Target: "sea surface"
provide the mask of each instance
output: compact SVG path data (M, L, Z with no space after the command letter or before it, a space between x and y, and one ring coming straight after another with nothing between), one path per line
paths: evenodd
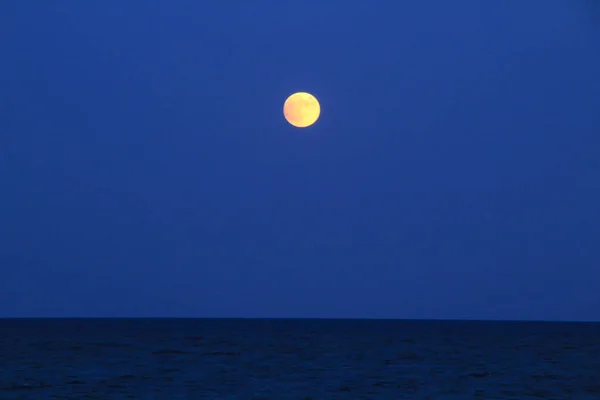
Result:
M600 323L549 323L370 320L100 319L0 319L0 399L71 399L75 400L94 399L354 399L555 399L600 400Z

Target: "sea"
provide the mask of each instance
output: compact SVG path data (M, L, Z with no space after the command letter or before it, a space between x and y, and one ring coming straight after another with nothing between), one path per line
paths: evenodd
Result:
M292 399L297 400L340 399L426 399L431 400L486 399L557 399L600 400L600 323L505 322L381 320L269 319L0 319L0 399L72 399L165 399Z

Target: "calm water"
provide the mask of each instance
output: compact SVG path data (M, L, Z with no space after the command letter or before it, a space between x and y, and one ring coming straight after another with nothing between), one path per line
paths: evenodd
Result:
M335 320L176 320L163 319L113 320L0 320L0 399L299 399L596 399L600 399L600 324Z

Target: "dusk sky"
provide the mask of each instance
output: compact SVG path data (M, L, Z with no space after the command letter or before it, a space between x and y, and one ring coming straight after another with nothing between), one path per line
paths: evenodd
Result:
M600 8L589 0L484 1L360 1L356 0L254 1L33 1L1 1L0 7L0 317L267 317L600 320ZM301 90L314 94L321 104L321 118L312 126L300 130L285 122L282 109L286 97Z

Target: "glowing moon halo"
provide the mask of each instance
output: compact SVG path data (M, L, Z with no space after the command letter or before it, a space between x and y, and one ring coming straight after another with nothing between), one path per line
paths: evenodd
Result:
M299 128L305 128L315 123L320 115L320 105L317 99L311 94L304 92L298 92L289 96L284 103L283 111L285 119L292 125Z

